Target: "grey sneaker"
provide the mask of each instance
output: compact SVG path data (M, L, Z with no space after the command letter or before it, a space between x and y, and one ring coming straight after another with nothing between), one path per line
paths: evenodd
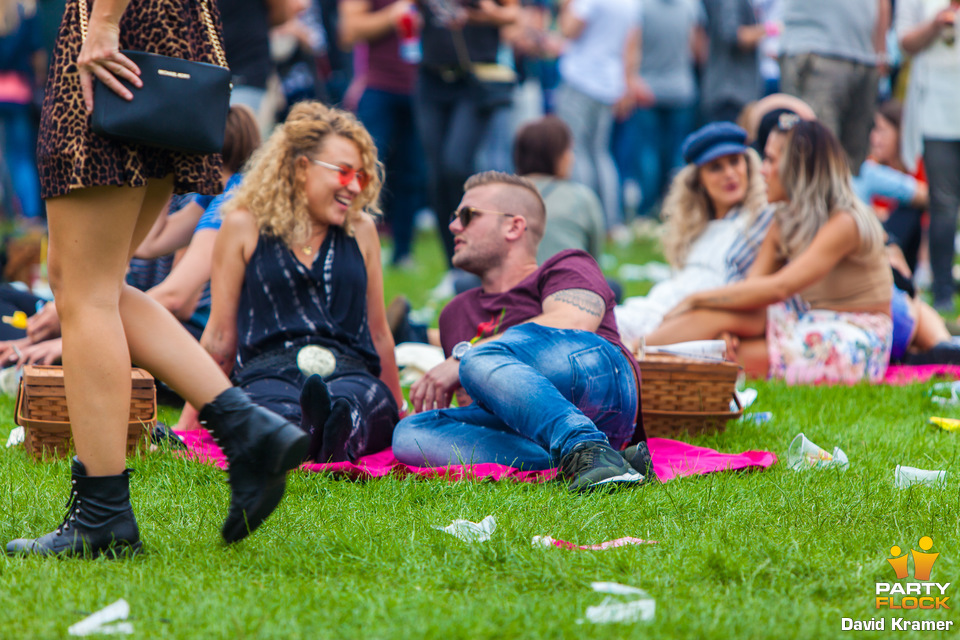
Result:
M589 441L578 444L569 453L563 457L560 464L560 475L570 481L568 489L573 492L586 492L597 488L619 484L637 484L643 481L644 477L630 466L618 452L605 443Z
M624 460L636 471L644 476L645 482L656 477L654 472L651 455L648 446L646 442L641 442L620 452Z

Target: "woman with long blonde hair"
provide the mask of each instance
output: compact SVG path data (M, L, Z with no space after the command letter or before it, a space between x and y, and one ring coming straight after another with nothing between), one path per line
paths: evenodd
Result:
M630 344L659 326L665 314L684 298L694 292L716 287L745 277L756 255L772 216L772 209L766 208L767 202L759 156L746 146L746 131L732 123L722 122L708 125L693 133L684 142L682 152L687 164L672 181L662 209L665 226L663 250L673 272L670 278L655 285L647 295L629 298L615 309L618 326L624 342Z
M394 355L394 344L385 315L379 239L373 219L382 182L382 170L372 138L352 114L314 102L298 103L253 158L244 182L225 207L226 215L215 246L211 315L201 342L223 368L257 403L299 423L312 436L308 459L321 462L349 460L389 447L402 398Z
M782 378L790 382L854 382L864 379L876 381L883 376L889 359L892 325L890 314L892 278L883 245L883 231L875 215L854 194L845 153L834 135L820 123L803 121L789 114L782 117L766 144L764 170L770 201L781 203L747 280L689 296L669 314L661 327L646 338L650 345L694 339L728 337L737 358L751 375Z

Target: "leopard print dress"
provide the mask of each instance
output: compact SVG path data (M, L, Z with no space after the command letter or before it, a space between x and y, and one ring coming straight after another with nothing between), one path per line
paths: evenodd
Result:
M111 185L145 186L148 180L174 175L174 193L218 194L222 189L220 178L221 156L189 154L124 143L99 136L90 130L90 116L84 107L76 61L82 44L77 0L68 0L59 31L43 103L38 148L38 164L43 198L54 198L85 187ZM201 16L197 0L131 0L120 22L120 48L154 53L216 64L214 50ZM215 1L204 0L219 31L220 20ZM190 100L190 95L182 95L184 101Z

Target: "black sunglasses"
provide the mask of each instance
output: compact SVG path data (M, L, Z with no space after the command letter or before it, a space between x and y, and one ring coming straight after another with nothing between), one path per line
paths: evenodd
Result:
M464 206L450 214L449 223L452 224L455 219L459 219L462 227L466 228L470 223L474 217L484 213L503 216L515 217L519 214L514 214L481 209L474 207Z

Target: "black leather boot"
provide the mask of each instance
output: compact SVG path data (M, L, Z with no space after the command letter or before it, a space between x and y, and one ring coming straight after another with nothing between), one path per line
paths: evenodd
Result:
M75 457L72 466L72 490L66 514L62 523L56 530L36 539L16 539L7 544L6 552L11 555L80 555L94 558L102 554L118 557L140 553L142 546L136 521L130 504L129 483L129 468L119 475L107 476L87 476L85 466Z
M308 450L310 438L304 431L273 412L253 404L241 389L233 387L223 392L214 400L203 407L199 413L199 422L210 430L213 437L225 454L228 462L228 481L231 487L231 504L221 532L225 541L229 543L239 541L255 530L275 509L283 496L287 472L301 463Z

